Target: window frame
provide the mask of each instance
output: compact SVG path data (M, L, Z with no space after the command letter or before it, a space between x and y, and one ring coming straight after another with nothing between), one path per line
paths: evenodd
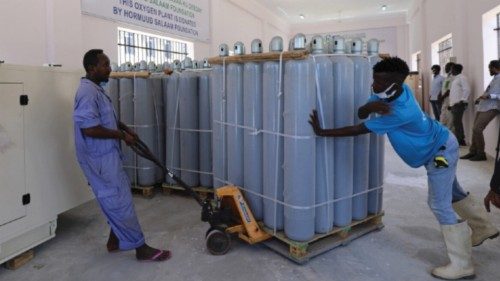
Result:
M497 21L497 26L494 30L497 34L497 53L499 60L500 58L500 13L497 13L496 17Z
M122 63L129 62L133 64L143 60L147 62L154 61L157 65L166 62L171 63L177 59L181 61L186 57L190 55L188 50L193 49L191 42L183 41L153 34L145 33L140 31L117 27L117 34L118 64L121 65ZM191 43L191 47L187 45Z
M452 37L450 37L443 40L438 43L438 51L437 51L439 59L439 64L443 70L446 63L450 62L450 58L453 57L453 42Z

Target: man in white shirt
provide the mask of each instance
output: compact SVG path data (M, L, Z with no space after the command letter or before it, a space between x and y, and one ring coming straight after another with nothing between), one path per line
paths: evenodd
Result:
M430 96L430 101L435 119L438 121L440 120L441 109L442 103L439 98L441 94L442 84L443 86L444 77L440 75L440 71L441 69L439 65L434 65L430 68L433 74L433 79L431 83Z
M465 137L462 120L463 114L467 107L468 103L468 99L471 91L470 86L465 75L462 74L463 66L460 64L454 64L451 69L451 72L455 77L451 85L449 98L451 110L453 121L454 132L461 147L462 146L466 146Z
M455 77L451 73L451 67L455 64L452 62L448 62L445 66L445 70L446 76L443 82L440 99L442 103L440 118L440 122L447 127L451 131L453 131L453 127L451 109L449 105L449 96L451 84Z
M494 77L486 89L483 95L480 96L476 101L478 104L477 111L473 127L472 142L469 151L469 153L461 157L461 159L468 159L472 161L483 161L487 160L485 152L485 144L483 132L486 127L500 112L500 103L496 98L500 96L500 60L494 60L489 63L489 69L490 75Z

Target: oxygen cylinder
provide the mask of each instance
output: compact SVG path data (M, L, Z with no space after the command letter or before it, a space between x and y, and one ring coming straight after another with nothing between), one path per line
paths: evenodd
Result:
M363 45L362 39L354 38L350 44L353 55L358 55L350 57L354 65L354 123L358 124L364 121L359 118L356 111L367 102L370 94L371 80L370 73L371 65L368 58L361 56ZM365 134L354 137L354 160L353 183L353 194L365 192L368 188L369 168L369 149L370 135ZM358 220L364 219L367 216L368 198L367 192L363 194L353 197L353 214L352 212L353 219Z
M151 79L145 78L134 78L134 123L136 127L136 131L143 141L150 149L153 155L158 155L158 147L157 136L155 132L157 128L155 120L155 111L153 95L153 87ZM137 157L138 183L141 186L153 186L156 182L156 170L157 166L152 162L142 157Z
M199 111L199 127L200 131L199 136L199 146L200 180L200 186L207 187L213 187L212 175L210 174L212 171L212 135L211 130L212 126L211 105L210 86L209 82L210 78L210 70L203 65L202 68L198 74Z
M212 140L213 156L212 160L213 166L213 182L214 188L220 187L226 185L225 181L227 180L227 163L226 140L226 127L220 122L226 122L226 72L223 65L214 65L210 75L210 91L212 99L212 113L213 119ZM228 48L227 44L221 44L219 47L219 57L228 57Z
M244 152L244 177L244 189L251 191L245 193L245 197L250 206L255 219L261 220L263 216L262 195L262 160L263 156L262 139L262 134L256 132L262 129L262 99L263 95L262 80L263 67L261 62L248 62L244 64L243 85L243 93L244 115L243 113L244 126L248 128L244 130L243 146ZM251 44L251 50L253 54L258 53L262 53L262 42L258 39L254 39Z
M344 55L344 39L338 35L333 38L333 50L336 55L331 57L333 65L334 105L334 120L335 128L350 126L354 125L354 83L353 79L354 73L354 68L353 63L348 57ZM353 171L353 137L339 137L334 139L334 150L335 158L334 165L335 169L334 176L334 198L338 199L352 196L353 192L353 177L348 175L352 175ZM352 198L348 198L338 201L334 205L334 221L336 226L345 226L351 223L352 217Z
M110 77L105 87L105 90L111 101L113 105L115 113L115 115L118 119L120 117L119 106L119 79ZM119 66L115 63L111 63L111 68L113 72L118 72L119 70Z
M285 66L284 124L284 132L286 136L284 140L284 200L285 204L284 213L285 218L284 229L286 236L293 240L300 241L310 240L314 236L315 226L315 211L313 207L315 203L315 164L316 142L312 128L308 122L309 115L316 105L315 81L314 76L315 66L311 58L306 60L295 60L287 61ZM294 39L294 50L304 49L306 41L304 34L297 34Z
M333 179L334 163L334 138L316 138L316 177L315 204L325 204L315 208L315 231L318 233L327 233L333 228L334 212L333 204L334 194L334 183ZM317 102L316 107L322 128L334 128L333 89L333 64L330 58L323 56L319 56L315 57L314 55L323 54L326 52L323 38L320 36L314 36L311 41L312 52L316 66L315 80L317 91Z
M243 165L243 129L238 127L239 126L243 125L243 64L239 63L230 63L227 67L227 114L226 118L228 124L227 129L227 157L228 181L237 186L243 186L244 182ZM243 55L245 52L243 43L237 41L234 46L234 55Z
M192 69L199 69L200 67L199 61L197 60L193 60L192 63Z
M180 136L180 153L181 179L189 186L194 187L199 185L199 175L197 171L199 170L199 118L198 111L199 107L198 82L198 76L192 71L192 63L191 58L187 57L183 60L183 64L186 70L179 75L179 88L180 96L179 100Z
M374 133L370 133L370 146L369 169L369 189L381 188L379 189L368 193L368 212L371 214L376 214L380 213L382 209L383 189L381 189L383 185L384 171L384 150L385 140L384 135L378 135ZM381 60L379 56L379 41L376 39L370 39L367 44L367 53L370 58L371 67L370 71L371 83L373 80L373 66Z
M352 52L352 44L353 40L349 39L351 40L345 40L344 46L344 50L345 54L351 54Z
M288 51L294 51L294 38L292 38L289 40Z
M165 106L163 96L163 91L162 80L163 76L162 73L154 72L156 73L152 73L149 79L151 90L151 97L153 98L154 114L154 141L157 142L157 146L158 148L156 156L161 163L165 163L165 120L164 116L165 110ZM165 176L163 171L160 167L155 167L156 173L156 183L159 183L163 181ZM155 65L155 72L157 68Z
M120 121L131 128L135 130L134 123L134 80L131 78L119 78L119 95L120 111L119 115L120 117ZM136 164L136 157L134 152L129 146L123 145L122 148L122 152L124 156L123 165L126 172L128 176L132 183L137 183ZM131 63L127 62L122 65L122 71L132 71L133 67Z
M283 172L284 150L283 145L284 141L283 137L275 134L282 134L284 123L283 117L284 101L283 91L284 73L284 67L277 61L266 61L263 66L263 122L262 124L264 132L263 137L263 193L265 197L263 200L264 212L264 223L267 227L278 230L283 229L284 223L284 199L283 195L284 183ZM274 36L269 45L269 52L283 52L283 39L278 36Z
M324 49L326 53L333 53L333 39L332 35L327 34L326 36L325 34L324 45Z
M165 119L166 129L166 141L165 166L179 178L181 175L179 170L180 166L180 137L179 130L180 126L179 109L179 102L181 93L179 87L180 65L180 61L176 60L172 65L174 72L169 76L163 78L163 92L166 105ZM169 184L178 184L169 177L165 177L165 182Z

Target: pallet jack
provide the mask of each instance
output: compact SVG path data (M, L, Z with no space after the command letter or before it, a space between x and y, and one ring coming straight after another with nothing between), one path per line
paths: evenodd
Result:
M189 195L193 197L202 208L201 219L204 222L208 222L210 226L205 235L206 246L209 252L213 255L223 255L227 253L231 246L231 236L236 235L242 240L250 244L255 244L271 238L271 235L263 231L255 219L243 195L238 187L231 185L224 186L216 189L214 193L214 199L207 198L203 200L195 191L167 168L152 154L150 150L144 142L137 138L136 143L129 147L140 156L151 161L161 168L163 172L171 178L187 191Z

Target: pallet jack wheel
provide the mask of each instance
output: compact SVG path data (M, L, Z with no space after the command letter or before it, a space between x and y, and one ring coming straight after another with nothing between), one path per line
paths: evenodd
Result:
M206 237L206 246L209 252L213 255L222 255L226 254L229 250L231 246L231 239L230 235L223 230L217 228L213 228L208 233Z

